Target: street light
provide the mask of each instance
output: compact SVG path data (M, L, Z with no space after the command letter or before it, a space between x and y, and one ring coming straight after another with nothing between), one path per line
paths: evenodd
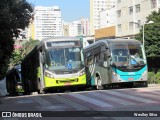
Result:
M143 49L144 47L145 40L144 37L144 26L147 24L151 24L155 22L151 21L148 21L150 22L145 23L141 26L143 26Z

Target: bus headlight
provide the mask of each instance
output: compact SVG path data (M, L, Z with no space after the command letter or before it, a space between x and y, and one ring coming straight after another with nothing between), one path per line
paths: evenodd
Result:
M112 75L117 76L117 74L113 71L112 70Z
M54 78L54 76L52 74L45 72L45 76L50 78Z
M21 85L17 85L18 90L19 89L22 89L22 86Z

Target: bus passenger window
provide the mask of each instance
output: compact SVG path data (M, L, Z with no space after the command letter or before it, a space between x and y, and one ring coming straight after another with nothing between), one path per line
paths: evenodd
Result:
M86 59L88 60L85 62L87 62L86 65L88 66L92 64L93 64L93 58L90 57Z
M100 54L96 54L95 56L94 54L95 62L98 62L100 59Z

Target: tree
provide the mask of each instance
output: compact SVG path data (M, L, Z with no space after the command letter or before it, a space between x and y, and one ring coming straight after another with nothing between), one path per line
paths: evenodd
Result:
M31 40L27 41L25 44L24 43L22 48L23 54L23 56L26 56L37 44L41 41L37 40L29 39Z
M160 49L159 51L160 45L160 8L158 12L154 11L147 17L147 22L151 21L155 22L151 24L145 24L144 27L144 33L145 45L146 55L149 56L155 56L160 55ZM141 27L140 32L136 37L136 39L141 41L142 43L143 35L143 27L142 29Z
M23 44L21 49L15 50L14 51L12 54L11 59L10 57L10 62L9 62L11 67L12 66L13 66L17 64L21 64L22 61L27 54L41 41L37 40L30 39L30 40L26 42Z
M19 33L19 29L25 29L33 19L33 6L25 0L1 0L0 5L0 49L1 53L0 58L0 79L4 76L8 68L9 64L9 60L11 56L14 49L13 44L14 46L14 38L18 37Z

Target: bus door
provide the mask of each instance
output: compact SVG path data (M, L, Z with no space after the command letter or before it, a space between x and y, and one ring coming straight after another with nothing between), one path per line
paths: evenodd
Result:
M107 52L102 52L101 55L102 65L101 65L103 69L102 68L101 75L103 81L102 84L106 84L110 83L110 79L111 81L110 76L110 56L109 52L105 51Z

